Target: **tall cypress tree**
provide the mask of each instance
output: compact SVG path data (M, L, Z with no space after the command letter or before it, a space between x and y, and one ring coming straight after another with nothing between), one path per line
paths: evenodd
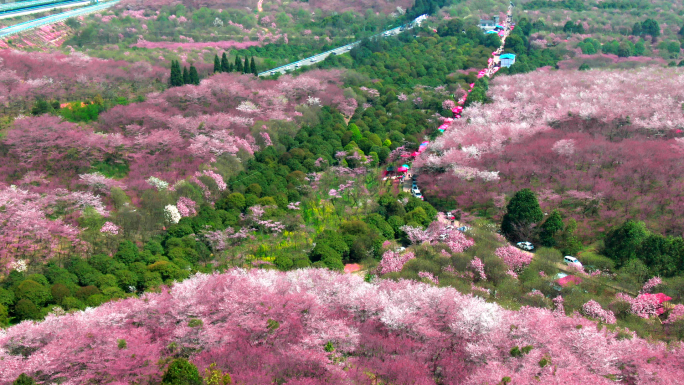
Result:
M255 62L253 56L251 59L251 72L256 76L258 76L258 73Z
M234 70L234 65L231 63L229 63L229 72L233 72Z
M171 71L169 81L170 86L173 87L179 86L183 85L183 77L180 68L179 62L175 61L172 61L171 66Z
M236 56L235 63L235 67L234 67L236 72L243 72L243 65L241 60L239 56Z
M250 65L249 60L246 56L245 58L243 70L243 73L251 73L251 69Z
M214 62L214 67L213 72L215 73L220 72L222 71L221 67L221 63L219 58L218 55L215 55Z
M191 65L189 71L190 83L194 85L199 85L200 81L198 73L196 67L193 65Z
M221 63L221 68L222 72L229 72L233 71L230 69L230 64L228 61L226 53L225 52L222 54Z
M183 84L191 84L191 81L189 73L187 67L183 67L182 77L183 79Z

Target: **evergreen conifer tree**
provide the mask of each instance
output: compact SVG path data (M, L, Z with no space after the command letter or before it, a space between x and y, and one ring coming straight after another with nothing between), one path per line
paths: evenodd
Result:
M245 58L243 70L243 73L251 73L251 67L249 61L249 60L246 56Z
M182 77L183 81L182 85L183 84L191 84L191 81L188 69L187 67L183 67Z
M226 53L225 52L222 54L221 63L221 68L222 72L230 72L233 70L230 68L230 64L228 61Z
M171 66L171 71L169 81L169 85L172 87L180 86L183 85L183 77L180 68L179 62L175 61L172 61Z
M253 56L251 59L251 72L256 76L258 76L258 73L255 62Z
M214 66L213 73L222 72L221 63L219 58L218 55L215 55L214 62Z
M191 65L189 70L190 84L197 85L199 85L200 81L198 73L196 67L193 65Z
M36 383L34 379L24 373L22 373L13 383L13 385L35 385Z
M243 65L241 60L239 56L236 56L235 63L235 67L234 65L235 71L239 72L243 72Z

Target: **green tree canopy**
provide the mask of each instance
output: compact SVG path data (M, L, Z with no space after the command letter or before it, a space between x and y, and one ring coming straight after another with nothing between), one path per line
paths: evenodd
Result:
M201 385L202 383L197 367L183 358L177 358L169 366L166 372L162 378L162 385Z
M630 220L627 220L624 224L609 231L604 242L604 254L615 261L619 267L629 260L637 258L637 254L639 247L649 234L644 223Z
M503 218L501 228L503 234L512 241L516 241L528 239L531 234L532 225L538 223L543 219L543 215L535 194L529 189L524 189L515 193L511 200L507 206L507 212Z

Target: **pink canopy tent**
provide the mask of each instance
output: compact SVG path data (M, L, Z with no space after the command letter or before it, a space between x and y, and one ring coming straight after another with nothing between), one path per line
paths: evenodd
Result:
M399 167L398 166L397 171L404 173L402 172L407 172L408 170L407 168L402 166L403 167Z

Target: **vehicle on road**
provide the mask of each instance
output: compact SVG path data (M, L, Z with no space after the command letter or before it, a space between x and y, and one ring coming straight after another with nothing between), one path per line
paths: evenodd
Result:
M576 258L571 256L564 256L564 260L563 258L564 263L568 265L573 264L575 264L579 266L580 267L582 267L582 265L580 261Z
M424 200L424 199L421 193L419 192L421 191L415 192L412 191L412 196L418 199L423 200Z
M529 242L525 241L521 242L516 243L516 247L526 251L532 251L534 248L533 244Z
M411 193L413 194L418 193L420 193L420 191L418 187L417 186L413 186L411 189Z

